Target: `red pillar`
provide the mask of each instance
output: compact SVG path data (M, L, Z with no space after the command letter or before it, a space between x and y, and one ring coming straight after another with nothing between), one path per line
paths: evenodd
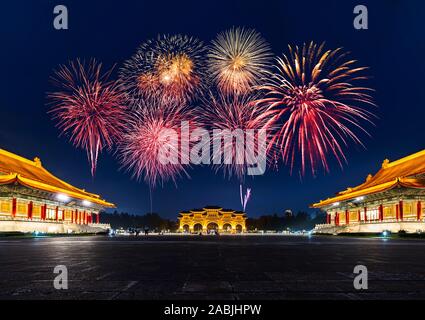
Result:
M364 207L364 219L366 223L368 221L367 214L367 207Z
M422 216L421 218L421 212L422 210L421 205L421 201L418 201L417 204L417 219L418 221L421 220Z
M383 221L383 207L382 203L379 207L379 220L382 221Z
M345 212L346 225L350 224L349 223L349 212L347 209Z
M358 220L360 223L361 219L361 212L362 211L358 210Z
M55 211L55 220L58 221L58 214L59 208L60 207L56 206Z
M27 214L28 219L32 220L33 212L33 203L31 200L28 204L28 210L27 208L28 214L27 212L28 216Z
M330 217L331 219L330 215L331 214L326 213L326 224L330 224Z
M17 202L16 198L13 198L12 201L12 217L14 218L16 216Z
M46 207L45 205L41 205L41 220L45 220L46 216Z
M399 204L396 204L396 219L398 222L399 218Z
M96 216L96 223L99 224L100 222L100 213L97 213Z
M403 202L401 199L399 202L399 216L401 221L403 221Z
M335 219L334 217L335 221L335 225L338 226L339 224L339 214L337 211L335 214Z

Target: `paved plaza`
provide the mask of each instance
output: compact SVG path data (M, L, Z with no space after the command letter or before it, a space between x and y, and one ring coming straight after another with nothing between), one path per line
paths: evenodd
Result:
M110 237L106 236L84 237L17 239L0 239L0 299L233 299L425 299L425 242L417 240L387 240L375 238L314 237L264 236L159 236L152 235L135 237ZM360 264L368 267L369 289L359 292L353 288L353 267ZM57 275L52 272L57 265L64 265L68 268L69 290L55 290L52 281Z

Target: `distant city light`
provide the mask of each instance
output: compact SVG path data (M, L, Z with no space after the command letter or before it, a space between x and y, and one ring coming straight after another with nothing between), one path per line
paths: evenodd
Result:
M86 200L83 200L82 204L85 206L91 206L91 202Z
M69 196L68 196L64 194L57 194L56 196L57 200L65 202L70 200Z

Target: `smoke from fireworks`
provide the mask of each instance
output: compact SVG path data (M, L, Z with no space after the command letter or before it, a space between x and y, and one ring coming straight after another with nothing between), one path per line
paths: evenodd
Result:
M266 157L264 161L267 161L267 130L271 127L267 122L269 112L260 108L253 103L256 96L249 95L229 96L222 94L215 96L211 94L208 100L204 101L204 105L202 116L203 122L212 125L212 145L219 148L213 147L212 161L216 170L223 169L224 173L230 176L235 175L242 182L247 172L248 167L256 162L255 156L263 154Z
M289 46L289 55L278 58L275 73L271 74L267 83L261 87L265 91L266 97L258 101L260 105L265 105L273 115L268 124L281 125L271 140L271 145L277 145L284 162L290 163L292 171L296 157L300 156L301 164L301 174L305 173L306 166L310 164L313 176L320 165L328 172L328 156L333 155L341 165L346 159L343 148L351 141L363 145L355 131L359 130L368 133L360 126L363 120L370 122L373 114L363 107L374 104L370 93L372 89L357 84L368 78L362 74L366 67L355 67L356 61L347 58L347 54L340 48L333 50L324 50L324 44L318 45L311 43L300 48Z
M263 39L259 33L251 29L233 28L218 35L216 39L212 41L208 54L208 68L219 89L225 94L238 94L245 93L251 90L252 86L258 85L260 80L265 74L272 56L268 43Z
M246 208L246 206L251 196L251 188L247 188L247 189L244 195L243 194L243 187L244 186L240 185L240 198L242 207L244 212L245 212Z
M99 153L105 148L110 149L119 138L123 130L126 117L126 108L123 103L124 95L117 83L108 80L109 72L102 74L101 70L102 65L93 59L87 64L80 61L70 62L69 66L61 65L51 80L60 90L48 94L52 107L50 111L53 115L53 119L57 121L56 125L63 133L68 134L71 142L76 146L86 150L91 169L91 174L95 174Z
M163 102L170 101L186 102L192 100L196 94L200 92L204 79L204 68L202 62L204 50L203 43L195 38L179 35L169 36L163 35L154 40L148 41L141 45L134 56L128 60L120 71L120 79L129 95L129 98L137 104L141 99L152 98L161 98Z
M184 175L188 176L186 169L188 165L188 159L186 159L184 146L189 146L190 140L190 131L194 126L195 117L189 114L189 109L179 104L172 102L165 104L159 101L152 101L144 103L134 113L134 117L130 119L125 133L118 149L118 154L122 166L133 172L133 177L138 180L142 179L152 187L169 180L175 181L177 177ZM187 123L187 130L186 134L183 132L182 123Z

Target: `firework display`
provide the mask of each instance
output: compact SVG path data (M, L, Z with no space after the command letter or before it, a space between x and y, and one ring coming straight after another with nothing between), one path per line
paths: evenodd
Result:
M270 63L272 56L268 43L263 39L259 33L252 29L237 28L233 28L229 30L219 34L215 40L213 40L208 52L208 68L211 75L220 90L225 94L238 94L245 93L251 90L254 85L258 85L265 75Z
M203 59L204 47L202 42L192 37L177 35L171 36L163 35L154 40L150 40L142 44L132 58L125 62L123 67L120 71L120 80L128 94L129 99L137 104L142 99L152 98L183 102L190 101L195 97L197 93L201 93L204 80L204 72Z
M204 123L210 124L212 130L211 143L213 147L212 158L212 163L216 170L222 169L225 175L231 176L234 175L241 181L244 179L249 165L255 162L254 157L263 151L267 153L267 150L261 150L262 145L267 148L267 130L271 128L271 125L267 124L269 112L255 105L256 95L247 95L229 96L222 94L214 95L211 92L209 97L205 99L203 106L202 117ZM252 134L252 138L248 137Z
M160 100L153 100L148 103L143 103L133 115L128 124L125 132L118 148L118 154L123 167L132 172L133 177L139 180L143 179L150 187L155 187L158 183L162 183L171 180L175 182L176 178L182 175L188 176L186 168L188 166L188 162L183 153L186 150L182 146L189 145L190 133L195 118L189 114L189 109L183 105L172 102L165 104ZM187 134L182 133L182 122L187 122Z
M78 61L60 67L53 78L54 82L61 90L47 94L53 106L50 111L59 128L70 136L70 140L74 145L86 149L93 176L99 154L105 148L110 149L119 139L118 156L123 167L130 171L136 179L145 181L151 186L188 175L189 157L180 146L191 146L190 136L182 134L182 122L190 123L189 133L193 131L196 124L203 124L209 131L208 139L212 152L208 156L213 167L243 182L249 168L258 158L262 143L266 143L265 157L267 165L273 161L277 168L279 158L293 169L298 165L303 176L308 166L314 176L320 168L329 171L329 157L334 156L341 167L346 160L345 149L352 142L362 145L361 132L367 133L363 126L363 122L371 122L374 114L366 107L374 105L371 89L361 83L368 78L363 74L367 67L360 67L341 48L326 51L323 43L319 45L312 42L301 47L289 47L289 53L275 59L274 69L270 68L272 55L269 44L253 29L233 28L218 35L207 48L196 38L178 35L162 35L141 45L134 56L125 62L119 73L119 81L108 81L109 73L101 74L101 65L93 60L87 65ZM178 163L162 163L157 157L164 147L177 153ZM169 140L161 134L168 129L175 129L178 135Z
M124 94L116 82L108 80L109 72L102 74L102 64L97 62L93 59L87 64L78 60L74 62L70 62L68 66L61 65L52 78L53 83L58 87L58 91L48 93L51 106L50 111L57 126L63 133L68 135L70 140L75 146L86 150L93 176L95 172L99 153L105 148L110 149L121 135L127 115L124 103Z
M332 154L341 166L346 159L344 149L350 141L358 144L362 144L357 131L367 133L362 126L362 121L370 122L373 115L366 107L374 104L371 94L372 89L363 86L359 83L368 78L364 74L365 67L356 67L356 61L348 59L348 54L343 52L341 48L333 50L324 50L324 43L317 45L312 42L301 47L289 47L289 54L276 59L275 72L269 74L267 83L260 87L264 92L266 96L258 101L259 104L267 107L268 111L272 113L269 123L279 127L271 140L271 145L277 145L284 162L290 164L292 169L297 159L300 158L301 175L305 173L306 167L310 166L314 176L319 167L323 167L325 171L329 171L328 158Z
M251 197L251 188L247 188L245 194L243 194L243 187L244 186L240 185L240 199L242 207L242 209L245 213L246 209L246 207L248 202Z

